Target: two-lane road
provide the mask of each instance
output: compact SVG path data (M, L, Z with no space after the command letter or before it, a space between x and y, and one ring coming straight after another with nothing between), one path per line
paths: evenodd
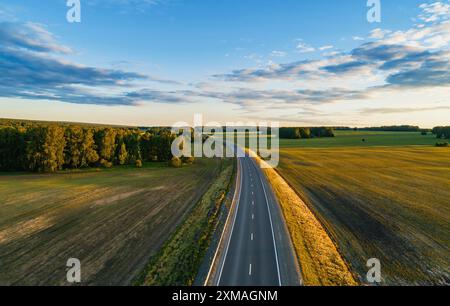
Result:
M218 276L216 280L216 285L223 286L266 286L301 285L298 266L283 219L280 209L262 171L250 157L239 158L239 164L241 176L238 199L236 205L236 211L231 221L232 231L226 242L225 250L220 263Z

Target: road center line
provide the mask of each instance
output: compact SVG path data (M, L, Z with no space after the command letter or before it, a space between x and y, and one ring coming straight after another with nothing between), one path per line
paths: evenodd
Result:
M253 233L251 233L251 239L253 242L254 235L253 237Z
M273 226L272 218L269 206L269 203L266 191L263 180L261 174L259 177L263 190L267 206L269 217L270 224L272 235L276 264L278 276L279 286L282 286L278 257L277 248ZM252 161L251 161L253 166L256 168L258 166Z
M252 264L250 264L249 267L249 276L253 275L252 274Z

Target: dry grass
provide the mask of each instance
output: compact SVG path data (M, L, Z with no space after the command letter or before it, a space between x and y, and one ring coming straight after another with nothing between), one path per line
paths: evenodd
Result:
M92 170L52 174L0 174L0 285L66 285L66 263L69 258L79 258L82 265L82 285L125 285L130 283L146 265L150 257L155 254L186 217L217 176L221 168L221 161L212 159L198 159L194 165L176 169L169 168L164 165L150 164L141 169L123 167L107 170Z
M151 260L147 267L136 281L136 285L155 286L192 286L198 273L201 264L208 248L214 231L217 225L218 217L220 210L230 186L234 168L233 165L234 159L223 160L220 173L189 215L185 222L181 224L177 230L156 255Z
M304 284L311 286L317 285L334 286L357 285L355 280L333 242L330 238L325 230L310 210L294 191L274 169L264 169L265 173L275 192L281 206L301 268Z
M364 283L367 270L366 263L369 258L381 259L384 284L406 285L419 284L449 284L450 232L449 218L450 214L450 151L446 148L418 147L343 148L328 149L286 148L281 150L281 162L278 170L320 219L359 278Z

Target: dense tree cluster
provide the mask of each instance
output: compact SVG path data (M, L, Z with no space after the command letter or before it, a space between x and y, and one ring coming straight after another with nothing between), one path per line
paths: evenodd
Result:
M115 165L134 165L138 167L142 167L143 162L169 162L172 158L171 145L175 137L168 128L154 128L145 130L134 128L93 126L70 124L45 123L22 121L9 121L1 120L0 125L0 170L7 171L21 171L52 172L64 169L76 169L90 167L111 167Z
M421 132L421 128L418 126L404 125L401 125L397 126L389 126L373 127L359 128L356 130L365 131L377 131L396 132Z
M280 139L307 139L311 138L330 137L335 137L334 133L333 128L327 127L316 127L310 128L292 127L287 128L280 128Z
M439 139L450 139L450 126L439 126L441 127L437 127L433 128L432 133Z

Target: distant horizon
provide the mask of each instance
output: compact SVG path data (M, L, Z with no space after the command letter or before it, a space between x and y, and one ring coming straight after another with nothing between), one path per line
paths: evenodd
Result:
M123 128L142 128L165 127L172 127L169 125L126 125L111 123L85 122L87 121L68 121L31 119L21 118L6 118L0 117L0 120L4 120L27 121L32 122L51 123L76 124L98 126L125 127ZM369 128L390 127L411 126L418 127L421 129L432 129L436 127L443 126L448 126L446 125L435 125L428 127L421 126L416 124L394 124L392 125L384 125L362 126L330 125L304 125L306 126L298 125L280 125L280 129L281 128L302 127L303 128L325 127L330 128L341 128L360 129ZM249 125L239 126L234 125L230 127L257 127L258 125L253 126ZM209 125L205 125L202 127L209 127Z
M366 0L341 1L255 0L240 1L168 0L81 0L79 20L71 16L65 0L4 0L0 5L0 117L25 118L36 120L141 126L170 126L181 121L190 122L194 114L203 113L205 121L230 122L278 122L284 126L347 126L362 127L404 124L430 127L450 124L450 0L381 0L379 20L371 20Z

